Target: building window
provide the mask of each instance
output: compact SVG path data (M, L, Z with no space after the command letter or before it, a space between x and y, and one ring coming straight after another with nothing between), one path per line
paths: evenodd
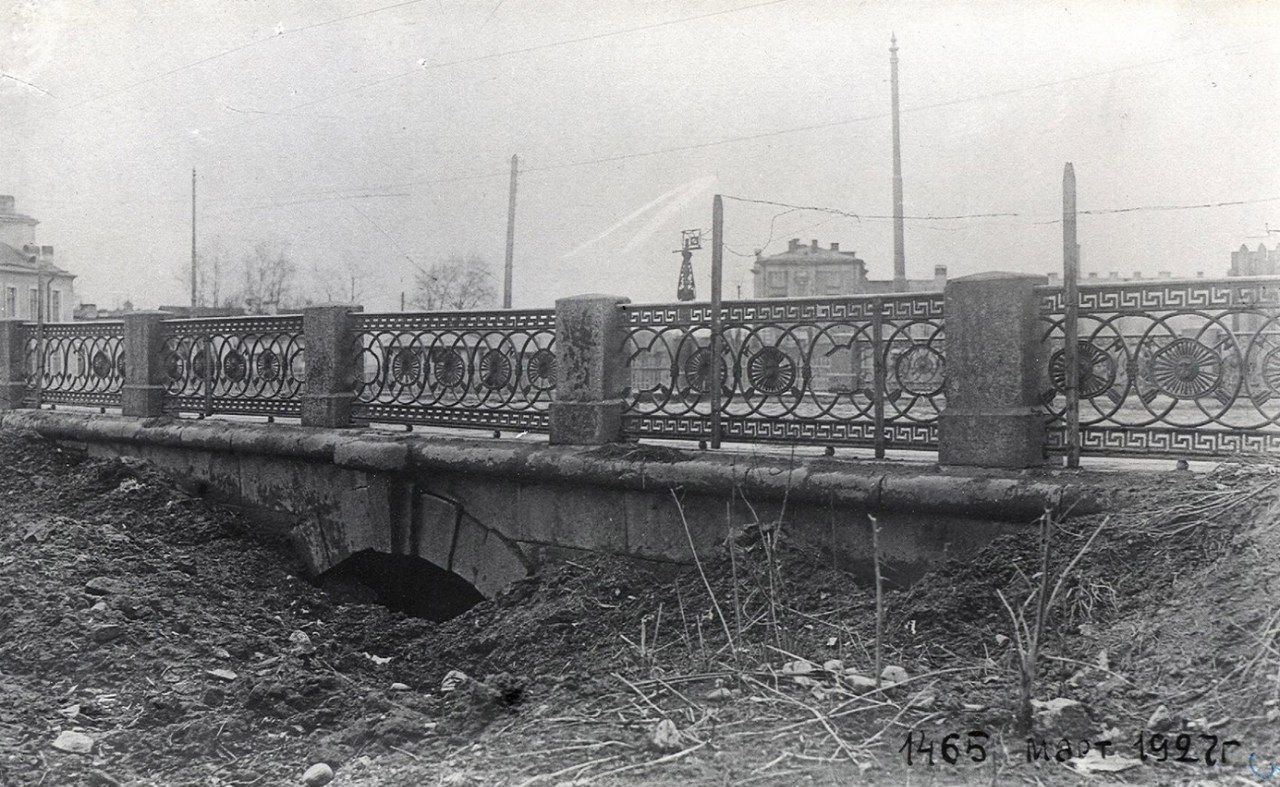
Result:
M61 317L61 293L57 290L49 290L49 296L50 300L49 305L48 320L54 322L60 321Z
M787 276L786 271L780 270L768 271L766 277L766 297L782 297L788 295Z
M4 312L4 316L8 318L18 318L17 307L17 288L10 286L5 288Z
M29 293L29 319L34 320L38 319L39 305L39 293L37 288L30 288Z

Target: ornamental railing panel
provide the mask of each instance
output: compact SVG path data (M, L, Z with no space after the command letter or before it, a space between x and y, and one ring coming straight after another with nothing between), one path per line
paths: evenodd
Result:
M241 317L177 319L162 321L162 345L160 362L166 385L165 409L172 412L190 412L297 417L301 414L301 392L306 376L305 342L302 315L292 314Z
M554 309L475 312L363 313L353 315L357 376L353 417L372 422L395 422L453 427L503 429L544 432L550 427L548 411L556 381Z
M118 321L45 324L41 330L34 324L24 325L25 341L25 402L31 406L38 402L96 406L120 406L125 370L123 323Z
M1280 277L1221 278L1079 285L1079 417L1083 454L1223 456L1240 452L1280 452ZM1050 450L1065 449L1064 295L1062 288L1040 288L1047 362L1044 369L1043 400L1049 414Z
M727 302L722 305L722 359L719 383L722 439L729 440L935 449L938 443L937 418L944 405L945 345L942 292L849 297L767 299ZM709 304L627 305L623 306L627 327L623 350L630 368L630 385L624 395L624 431L631 436L705 440L711 436L711 308Z

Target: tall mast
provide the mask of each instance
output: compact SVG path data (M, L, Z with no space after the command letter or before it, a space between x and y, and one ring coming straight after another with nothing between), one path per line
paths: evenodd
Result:
M892 128L894 247L894 290L900 292L907 291L904 243L904 224L903 187L901 161L898 65L898 49L895 35L891 34L890 60L891 72Z

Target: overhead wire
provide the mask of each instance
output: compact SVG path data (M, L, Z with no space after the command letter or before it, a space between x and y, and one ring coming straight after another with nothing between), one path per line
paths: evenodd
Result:
M891 117L891 113L886 111L829 121L747 134L700 142L536 166L521 166L520 174L530 174L585 167L697 150L843 126ZM1265 38L1221 48L1130 64L1111 69L1083 74L1052 81L994 91L903 108L901 112L905 114L943 108L1046 88L1121 72L1224 51L1251 48L1277 39ZM509 173L495 171L491 173L409 180L393 183L365 185L348 189L335 189L311 193L340 193L351 190L387 189L509 177ZM289 111L306 107L318 102L289 107Z
M269 36L253 39L247 42L183 64L87 98L54 109L54 113L72 109L122 95L136 88L151 84L187 70L218 60L262 44L288 36L339 23L425 2L425 0L403 0L395 3L327 20L308 24L274 33ZM26 120L18 123L15 127L20 127L32 121Z

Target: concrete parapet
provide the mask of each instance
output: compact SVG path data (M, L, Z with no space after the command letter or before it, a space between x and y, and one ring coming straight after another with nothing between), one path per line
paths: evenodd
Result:
M121 406L123 415L146 418L155 417L163 413L165 390L165 379L162 355L162 321L173 316L163 311L136 311L123 315L125 374L122 386Z
M1043 276L1010 273L986 273L950 280L945 289L946 339L946 407L939 416L939 462L944 465L1020 468L1042 465L1046 457L1046 422L1038 407L1043 350L1038 298L1033 287L1046 283Z
M303 332L305 340L306 376L302 391L301 421L304 426L323 427L345 427L351 425L351 414L356 376L356 354L353 342L350 313L362 311L362 307L354 305L320 305L303 308Z
M26 384L25 375L25 334L23 328L23 321L19 319L0 319L0 410L20 409L23 405Z
M621 350L625 336L623 317L619 305L631 302L627 298L604 295L583 295L556 300L556 342L557 380L554 400L550 406L550 442L554 444L592 445L619 441L622 436L622 393L627 384L627 371Z
M1035 520L1047 505L1079 515L1115 508L1136 484L1132 476L897 465L828 459L792 460L784 456L637 451L633 448L556 446L512 440L485 440L209 420L149 419L28 409L0 412L0 427L27 430L104 455L131 456L151 461L255 509L267 509L287 528L311 573L319 573L364 550L416 555L461 576L489 597L558 550L587 550L663 562L691 562L690 539L700 554L723 542L726 524L784 519L797 540L839 555L843 565L858 571L871 566L866 514L873 511L885 527L884 551L899 567L916 566Z

